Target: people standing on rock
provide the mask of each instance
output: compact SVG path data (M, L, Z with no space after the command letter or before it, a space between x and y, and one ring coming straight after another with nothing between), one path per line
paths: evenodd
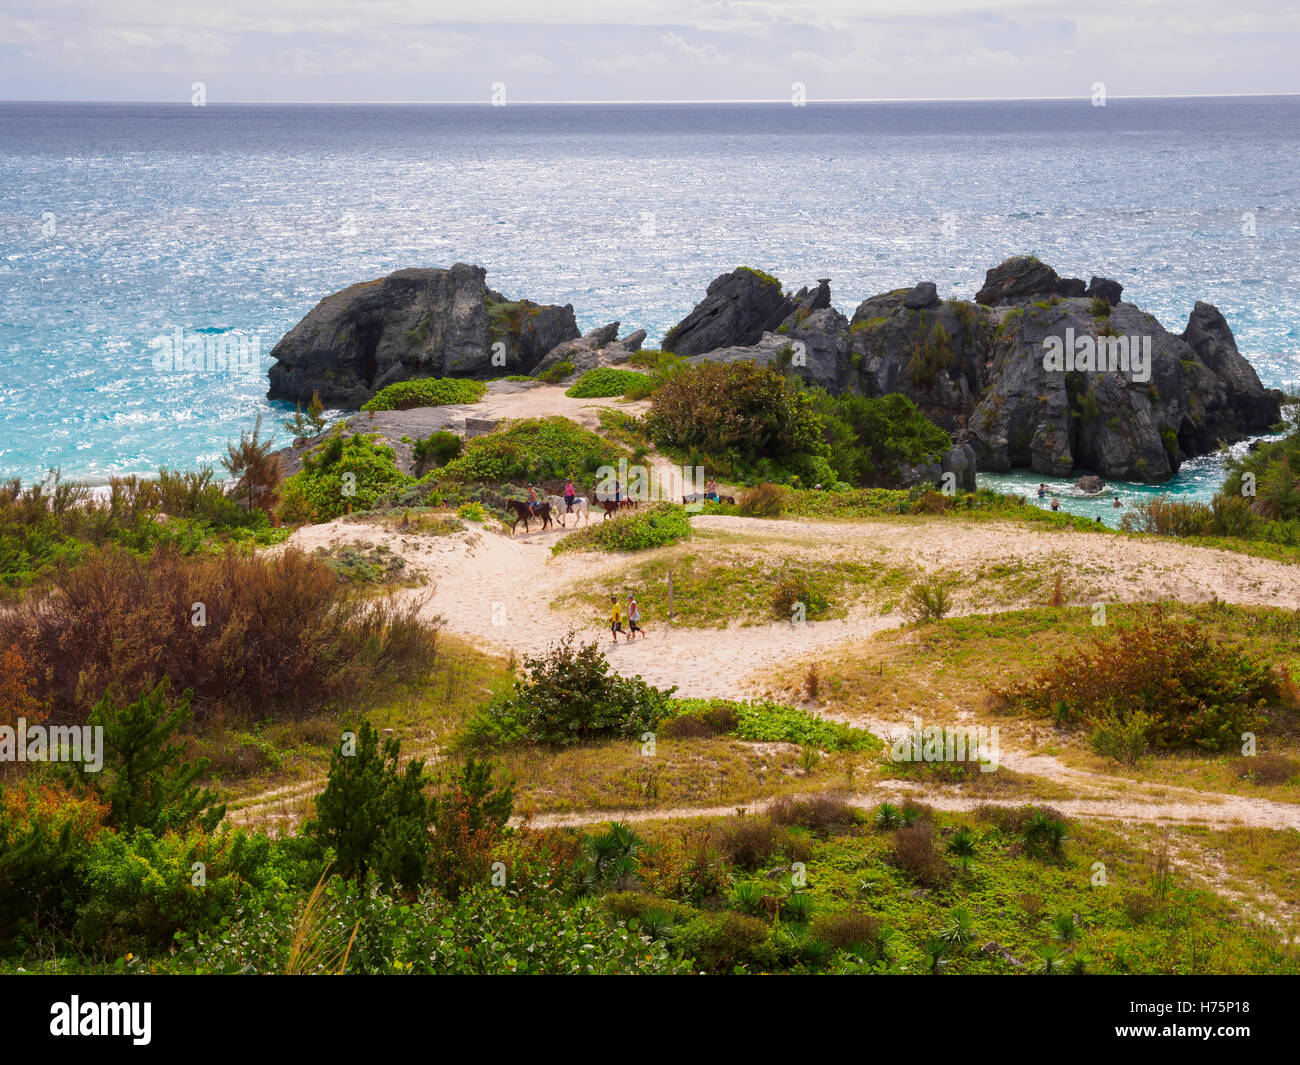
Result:
M1053 511L1059 511L1060 507L1060 502L1058 497L1054 495L1051 500L1050 509Z
M627 612L629 623L629 629L628 640L631 641L638 632L645 639L646 634L639 624L640 616L639 607L632 593L627 596Z
M611 630L613 641L616 645L618 634L623 633L622 618L622 609L618 600L617 594L610 594L611 610ZM630 640L630 634L624 633L625 639Z

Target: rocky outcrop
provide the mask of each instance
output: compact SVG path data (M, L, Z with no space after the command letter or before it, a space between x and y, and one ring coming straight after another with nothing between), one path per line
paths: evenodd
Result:
M1020 467L1060 478L1087 471L1112 480L1163 482L1184 459L1268 430L1279 421L1281 392L1265 388L1238 349L1224 316L1210 304L1197 303L1182 334L1172 334L1132 303L1122 302L1123 286L1106 278L1064 278L1033 257L1017 257L990 269L974 301L941 298L933 281L863 299L849 320L832 305L828 279L787 296L775 279L743 267L716 279L695 309L666 335L664 348L694 359L764 363L835 392L907 395L932 420L952 433L957 446L942 462L914 472L927 481L955 471L965 486L974 467L998 472ZM314 390L331 406L356 406L394 380L439 375L493 377L546 370L567 361L578 371L626 362L646 338L642 329L619 341L617 321L579 336L572 308L509 300L486 288L483 268L458 264L446 270L405 270L327 297L273 349L270 397L306 402Z
M639 350L646 337L645 329L637 330L621 341L616 338L620 324L616 321L588 332L576 340L567 341L552 348L534 368L533 373L541 373L565 362L572 364L575 373L581 373L593 369L627 362L631 355Z
M715 279L708 287L705 298L683 319L668 331L663 340L663 349L684 356L703 354L717 349L757 344L765 332L774 330L800 306L794 298L785 295L777 279L747 267L741 267Z
M1033 299L1056 295L1061 280L1054 269L1032 256L1014 257L987 271L984 285L976 294L976 303L988 306L1022 302Z
M1211 367L1183 337L1168 333L1154 318L1129 303L1117 303L1107 316L1097 317L1091 297L1015 307L1004 314L993 345L989 387L972 412L963 438L975 448L981 469L998 470L1027 467L1040 474L1066 478L1073 470L1091 470L1108 479L1158 483L1172 476L1184 458L1267 429L1277 416L1281 393L1264 391L1254 374L1234 376L1243 393L1235 396L1226 377ZM1238 371L1227 349L1211 343L1209 329L1203 340ZM1052 353L1073 348L1074 359L1056 359Z
M402 380L433 376L495 377L512 373L529 373L554 346L579 335L572 307L537 304L527 300L512 301L486 288L484 268L458 263L448 269L404 269L374 281L357 284L325 298L273 348L268 397L306 404L316 391L327 406L358 407L385 386Z
M986 365L995 322L986 308L961 301L939 301L914 309L916 289L900 289L864 300L853 314L848 341L849 373L844 385L871 397L900 392L911 398L924 413L939 425L955 434L965 428L969 414L988 385Z

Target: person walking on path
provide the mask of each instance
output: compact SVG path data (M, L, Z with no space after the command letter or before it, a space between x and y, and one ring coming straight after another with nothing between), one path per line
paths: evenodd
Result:
M639 607L635 599L633 594L629 593L627 600L627 613L629 621L629 629L628 640L633 639L638 632L645 639L647 634L639 625L640 618Z
M624 633L622 622L622 609L620 605L616 594L611 594L610 598L611 606L611 631L614 643L616 644L618 634L623 633L626 640L631 640L630 634Z

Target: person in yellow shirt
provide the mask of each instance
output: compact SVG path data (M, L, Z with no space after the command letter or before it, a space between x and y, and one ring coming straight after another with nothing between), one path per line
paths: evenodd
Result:
M623 616L622 609L616 594L611 594L610 598L611 606L611 629L613 641L616 645L618 634L624 632L622 622ZM631 637L624 633L626 640Z

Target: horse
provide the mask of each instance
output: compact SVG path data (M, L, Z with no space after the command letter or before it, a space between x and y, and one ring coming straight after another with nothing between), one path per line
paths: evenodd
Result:
M693 493L688 495L682 495L683 504L688 504L713 501L731 505L735 505L735 501L734 497L727 495L718 495L714 498L701 493Z
M569 507L564 498L560 496L548 496L547 500L552 510L561 517L561 523L563 527L567 527L567 514L571 512L577 516L581 516L589 525L590 503L585 497L579 496L575 497L573 506Z
M548 502L536 502L534 512L530 515L527 502L515 500L504 500L506 509L515 515L510 534L514 535L520 521L524 521L526 533L530 532L529 521L531 517L539 517L543 520L542 532L552 525L550 514L552 510Z

